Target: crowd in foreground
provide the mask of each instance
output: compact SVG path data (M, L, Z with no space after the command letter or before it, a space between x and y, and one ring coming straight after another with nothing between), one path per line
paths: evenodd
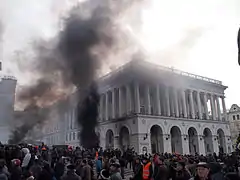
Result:
M74 149L68 146L55 146L50 148L43 144L41 146L23 145L1 145L0 150L0 180L86 180L95 180L99 179L110 180L120 180L124 179L139 180L236 180L240 179L238 174L239 160L239 156L234 153L228 155L221 153L217 156L216 154L205 156L195 154L197 155L163 154L147 154L139 155L129 148L123 152L118 149L112 150L114 149L103 150L102 148L87 150L79 148ZM132 174L128 175L125 172L126 170Z

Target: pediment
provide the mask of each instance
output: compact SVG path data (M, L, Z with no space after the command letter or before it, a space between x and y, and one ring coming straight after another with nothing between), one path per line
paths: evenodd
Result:
M230 109L230 112L233 112L240 111L240 107L236 104L233 104Z

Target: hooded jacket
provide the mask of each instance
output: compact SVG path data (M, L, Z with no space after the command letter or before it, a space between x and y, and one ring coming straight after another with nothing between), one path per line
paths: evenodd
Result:
M30 152L28 148L23 148L22 150L24 154L25 155L23 160L22 165L23 168L27 168L31 158L31 156Z

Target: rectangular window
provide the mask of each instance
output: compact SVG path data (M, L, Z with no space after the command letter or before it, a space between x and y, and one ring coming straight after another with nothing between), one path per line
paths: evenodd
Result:
M237 115L237 120L239 120L239 115Z
M233 120L235 120L235 115L233 115Z

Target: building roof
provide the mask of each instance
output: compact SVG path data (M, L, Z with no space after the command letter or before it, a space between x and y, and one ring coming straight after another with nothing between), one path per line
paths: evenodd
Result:
M155 64L148 61L142 60L133 60L127 63L115 70L105 75L98 79L98 80L100 83L114 76L116 76L121 73L127 69L131 67L138 67L143 68L147 70L148 69L151 71L158 72L162 72L171 73L177 75L184 76L192 79L199 80L213 84L223 86L221 81L206 77L190 73L173 68L171 68Z
M1 71L0 73L0 81L1 79L10 80L17 80L16 77L15 77L11 75L3 74Z
M229 113L236 112L240 112L240 108L237 104L233 104L230 109L229 112Z

